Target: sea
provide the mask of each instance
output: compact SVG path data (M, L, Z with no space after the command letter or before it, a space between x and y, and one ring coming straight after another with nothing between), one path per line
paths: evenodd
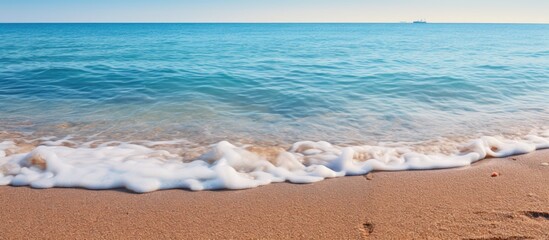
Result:
M530 152L549 147L549 24L351 24L295 24L193 23L135 24L53 24L0 24L0 185L29 186L37 188L74 187L93 189L125 188L139 193L174 188L195 190L246 189L278 182L310 183L330 178L365 174L372 171L393 171L463 167L488 157L502 157Z

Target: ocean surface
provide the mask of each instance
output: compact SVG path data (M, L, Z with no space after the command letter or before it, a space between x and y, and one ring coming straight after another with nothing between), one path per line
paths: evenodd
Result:
M426 169L465 166L489 156L504 156L532 151L549 146L549 25L507 24L0 24L0 184L29 185L36 187L80 187L98 189L123 187L139 192L170 188L188 188L194 190L229 188L234 189L248 188L283 181L306 183L339 176L363 174L373 170Z

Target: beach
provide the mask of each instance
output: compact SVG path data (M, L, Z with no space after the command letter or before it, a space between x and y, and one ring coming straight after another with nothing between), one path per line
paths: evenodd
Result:
M234 191L227 190L194 192L183 190L166 190L143 194L137 194L122 190L104 190L98 191L67 188L38 189L6 186L0 187L1 222L0 229L2 239L40 238L45 239L133 239L137 238L190 239L209 239L213 238L270 239L291 238L312 239L549 239L549 182L549 167L542 164L549 161L549 150L542 150L524 155L485 159L465 168L424 171L375 172L369 175L330 179L325 181L305 185L278 183L251 189ZM492 172L498 172L498 177L492 177Z
M549 1L419 1L241 1L123 1L60 1L0 0L0 239L439 239L496 240L549 239L549 14Z

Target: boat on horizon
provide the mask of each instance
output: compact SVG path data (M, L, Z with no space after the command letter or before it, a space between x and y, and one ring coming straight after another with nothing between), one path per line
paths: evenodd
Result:
M426 20L422 20L424 19L420 20L416 20L411 23L415 24L423 24L427 23Z

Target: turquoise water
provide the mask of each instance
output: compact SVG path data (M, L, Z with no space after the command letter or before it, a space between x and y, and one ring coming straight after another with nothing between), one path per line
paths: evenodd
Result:
M55 136L61 138L68 135L86 140L163 140L182 139L199 144L212 144L222 140L269 145L282 145L304 140L321 140L343 145L384 142L418 142L444 138L473 138L484 135L512 134L544 127L549 119L549 25L490 24L162 24L0 24L0 131L20 133L35 137Z

